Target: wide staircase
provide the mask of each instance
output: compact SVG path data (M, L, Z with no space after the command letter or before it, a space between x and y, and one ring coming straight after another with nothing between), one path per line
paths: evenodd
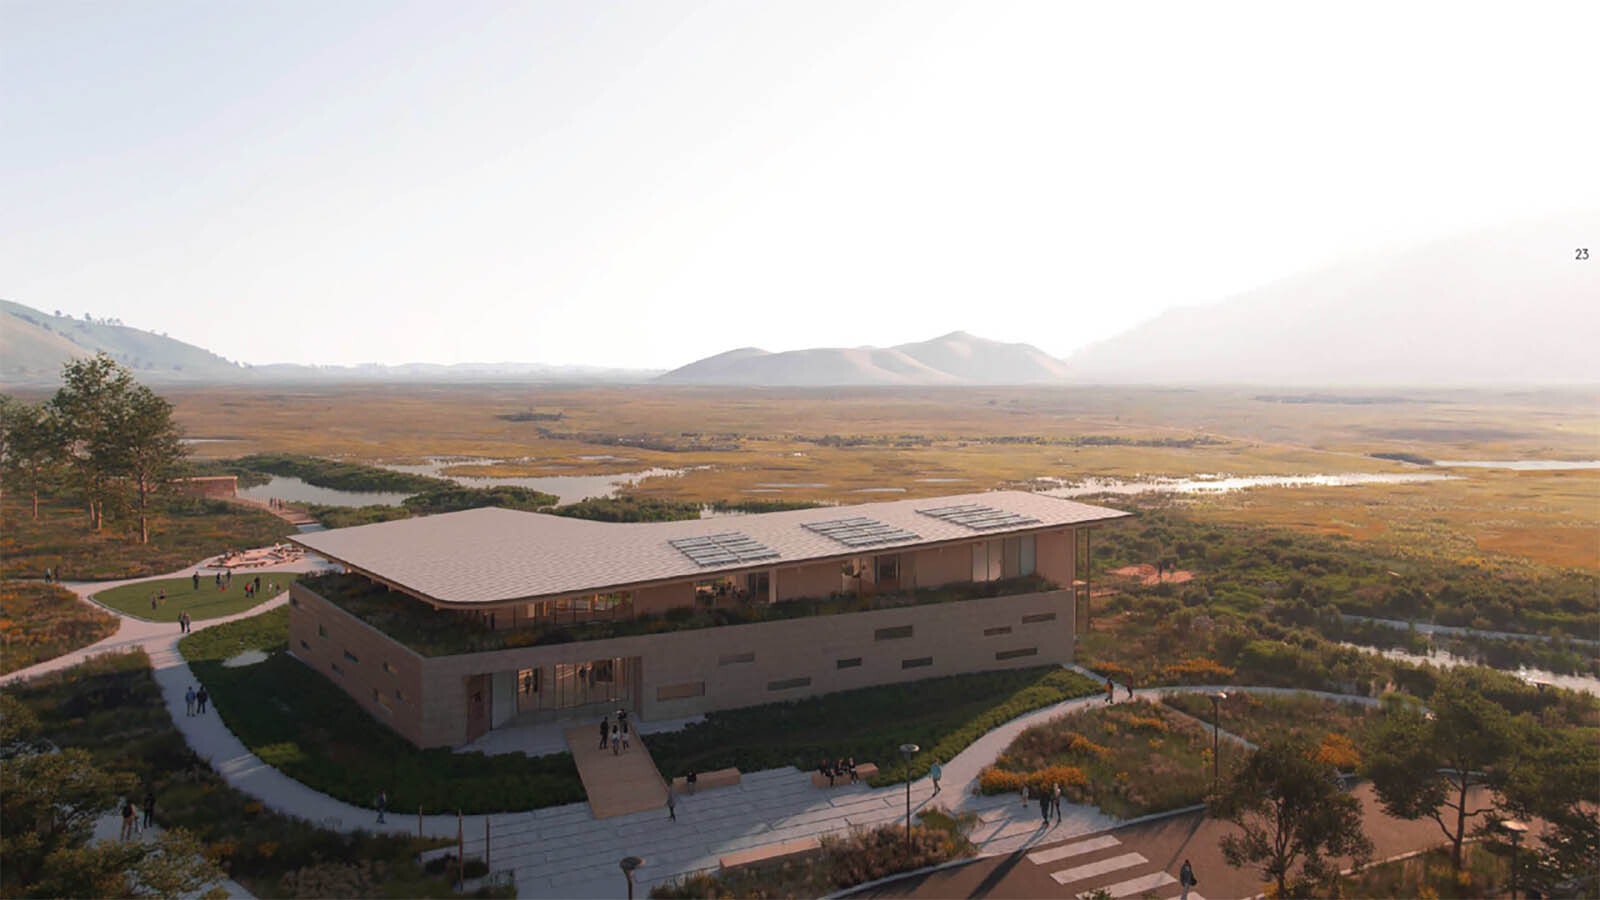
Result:
M1112 833L1085 836L1067 843L1027 853L1028 864L1044 868L1052 879L1063 888L1062 896L1073 897L1103 889L1113 898L1134 897L1152 897L1162 900L1180 897L1181 890L1177 877L1126 846ZM1189 900L1205 900L1197 891L1190 890Z
M598 749L598 721L565 729L565 736L585 789L594 819L601 819L666 807L666 785L638 732L631 734L631 749L614 753L610 747Z

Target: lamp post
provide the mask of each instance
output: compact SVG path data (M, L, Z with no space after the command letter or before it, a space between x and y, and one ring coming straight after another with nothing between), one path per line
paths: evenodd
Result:
M1510 892L1511 900L1515 900L1516 896L1518 867L1518 850L1525 834L1528 830L1528 825L1519 821L1511 820L1503 820L1498 823L1498 827L1510 836L1513 846Z
M911 779L909 772L909 766L912 756L921 750L919 746L913 743L901 744L899 748L904 760L906 781L906 819L905 823L906 839L906 848L909 855L911 845L911 801L910 797Z
M628 900L633 900L633 872L645 862L642 858L635 856L627 856L622 859L619 864L627 880L627 894Z
M1227 692L1219 692L1208 695L1213 705L1214 742L1213 755L1213 794L1217 791L1219 776L1220 724L1220 702L1228 698Z

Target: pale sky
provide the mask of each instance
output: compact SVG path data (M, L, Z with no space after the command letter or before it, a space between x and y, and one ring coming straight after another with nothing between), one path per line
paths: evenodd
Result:
M0 296L45 310L118 318L250 363L529 361L668 368L734 347L889 346L959 329L1064 355L1181 305L1203 304L1356 252L1600 204L1598 4L939 2L470 2L0 2Z

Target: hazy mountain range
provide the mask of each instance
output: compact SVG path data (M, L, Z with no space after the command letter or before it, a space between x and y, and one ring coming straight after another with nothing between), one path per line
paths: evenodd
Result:
M1600 248L1600 213L1474 233L1351 259L1204 306L1178 307L1110 339L1082 348L1063 362L1028 344L997 342L957 331L931 340L885 348L815 348L775 353L748 347L717 354L669 371L518 363L424 364L351 366L243 365L186 343L116 322L55 315L0 300L0 382L54 383L64 361L103 350L147 380L201 382L352 381L655 381L665 384L805 386L1102 383L1381 384L1412 385L1555 383L1591 384L1600 380L1600 259L1577 260L1576 247Z
M821 348L772 353L754 348L742 348L700 360L660 376L656 381L671 384L762 385L799 386L1007 384L1060 383L1068 378L1067 364L1027 344L995 342L958 331L926 342L904 344L889 348Z

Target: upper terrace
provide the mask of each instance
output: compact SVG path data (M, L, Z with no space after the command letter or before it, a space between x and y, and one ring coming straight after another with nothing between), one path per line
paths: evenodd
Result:
M673 607L662 614L633 614L627 607L611 607L609 617L567 622L544 621L528 622L514 629L497 628L484 616L436 608L355 574L303 578L299 584L422 656L440 656L716 627L824 615L832 615L1050 591L1058 586L1037 574L984 582L955 582L944 585L871 594L841 594L768 603L733 597L717 598L709 605Z

